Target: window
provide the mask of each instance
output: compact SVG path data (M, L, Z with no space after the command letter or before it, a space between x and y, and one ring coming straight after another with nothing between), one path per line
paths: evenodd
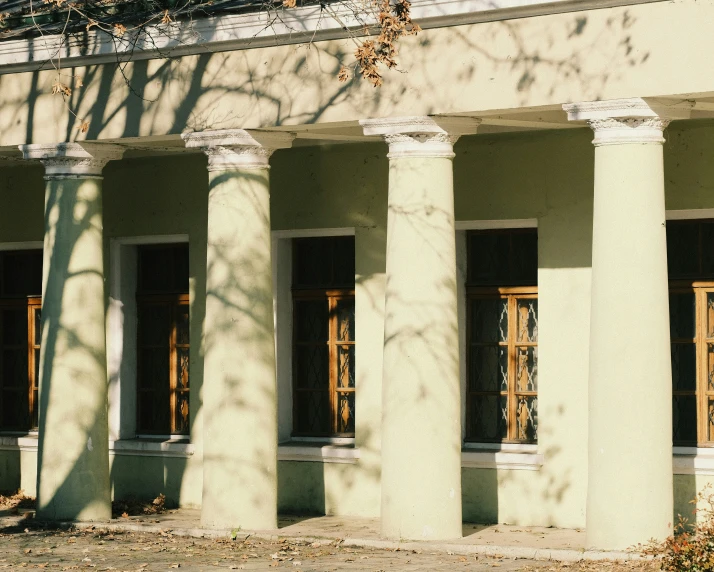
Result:
M478 442L536 443L537 439L537 371L538 348L537 251L537 229L513 229L506 230L470 231L467 236L467 348L466 441Z
M330 436L353 437L355 430L355 305L354 298L355 276L354 237L293 239L293 273L292 288L293 310L293 436Z
M187 435L190 429L189 406L189 286L188 245L183 244L139 246L138 250L137 309L137 433L162 435L175 434Z
M42 250L0 252L0 430L13 431L25 431L37 428L38 416L39 354L41 331Z
M669 301L673 402L673 442L677 445L699 445L711 446L714 442L714 221L668 221L667 226L667 249L670 286Z

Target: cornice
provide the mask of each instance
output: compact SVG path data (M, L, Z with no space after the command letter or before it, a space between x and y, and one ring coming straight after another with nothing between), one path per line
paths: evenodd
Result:
M278 17L262 12L219 16L148 28L146 35L138 38L132 32L117 40L95 29L78 37L66 38L56 35L0 42L0 74L28 72L42 69L49 60L61 56L63 64L70 67L114 63L131 58L133 61L255 48L347 38L364 33L364 28L377 23L358 19L346 3L329 5L337 19L325 13L319 5L287 10ZM412 18L424 29L453 26L630 5L658 2L665 0L552 0L548 2L537 0L412 0Z
M275 150L290 147L294 138L293 134L281 132L251 131L236 129L210 130L198 132L183 133L182 137L187 148L201 149L207 156L209 161L208 171L220 171L251 168L268 168L270 157Z
M125 149L121 146L108 144L67 142L56 144L32 144L19 146L24 158L30 160L38 160L45 166L45 179L70 178L101 178L102 170L108 161L121 159Z

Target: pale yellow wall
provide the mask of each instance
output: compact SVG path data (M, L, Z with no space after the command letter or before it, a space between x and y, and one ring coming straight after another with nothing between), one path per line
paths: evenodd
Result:
M464 138L456 144L455 191L457 221L537 218L539 230L540 371L539 401L540 451L546 459L540 471L463 469L464 518L471 521L506 522L576 527L584 525L585 489L587 481L587 373L593 156L589 129L506 135L486 135ZM272 217L274 229L356 227L357 263L358 377L357 440L362 457L355 465L279 462L279 506L282 511L377 515L379 508L379 430L381 414L381 359L387 174L386 145L376 144L293 149L277 152L272 159ZM106 237L185 233L191 237L191 275L195 290L192 306L192 414L196 452L191 459L144 457L113 457L114 494L154 495L162 492L185 505L200 505L201 476L200 409L201 366L200 341L203 292L207 178L203 156L127 160L106 169L104 206ZM709 159L714 151L714 122L673 124L666 133L665 166L668 209L714 208L714 167ZM0 240L36 240L41 238L42 181L39 169L3 168L0 178ZM687 502L706 479L675 475L675 510L684 513L689 509ZM6 464L16 453L0 452L0 468ZM23 465L30 464L32 453L22 453Z
M708 55L714 51L714 39L705 23L714 20L714 1L677 0L428 30L402 43L398 71L389 72L380 90L361 80L345 85L335 79L341 63L352 64L354 47L351 39L317 43L309 48L301 45L278 46L121 65L132 84L130 90L115 65L77 69L85 87L75 90L68 103L77 116L91 122L86 136L74 129L78 122L57 96L51 96L54 71L0 76L0 146L29 142L56 142L76 137L94 139L177 134L188 128L240 128L351 121L367 117L439 114L550 105L598 99L714 92L714 78L700 70L708 69Z

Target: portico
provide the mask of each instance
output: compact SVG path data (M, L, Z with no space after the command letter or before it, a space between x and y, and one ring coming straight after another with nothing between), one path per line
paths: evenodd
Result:
M94 35L84 47L66 44L66 64L88 87L62 100L45 89L56 77L30 58L31 37L0 44L0 202L0 489L20 489L38 498L39 518L106 521L113 499L166 497L168 504L200 510L201 527L215 529L274 530L282 513L379 519L380 535L389 539L450 540L461 538L463 521L586 530L586 547L617 550L669 534L676 514L692 515L689 502L714 476L714 198L714 87L708 78L675 65L692 54L711 53L712 35L698 30L714 13L710 4L645 2L634 5L475 7L464 0L442 9L414 2L425 32L403 41L402 70L378 89L334 79L350 41L342 27L318 28L314 6L298 7L300 35L317 34L306 51L284 30L269 42L245 13L197 23L203 35L183 38L169 61L142 44L135 59L118 68L109 47ZM666 47L654 39L668 34L683 39Z

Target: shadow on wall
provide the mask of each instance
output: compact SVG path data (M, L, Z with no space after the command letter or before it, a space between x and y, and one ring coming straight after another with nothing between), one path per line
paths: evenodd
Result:
M572 83L598 100L609 85L649 59L649 53L634 45L641 29L631 10L617 10L607 21L580 14L558 17L545 28L539 28L537 42L529 19L493 22L477 26L449 28L449 32L427 30L403 42L399 62L405 73L388 72L384 87L375 89L356 77L343 84L335 80L340 67L354 59L344 42L325 42L278 51L275 55L265 49L203 54L191 57L89 66L78 72L84 87L74 88L67 100L60 130L66 140L175 135L187 129L201 130L244 126L246 115L260 116L259 124L274 126L317 123L338 108L363 110L364 117L384 114L386 109L394 109L405 93L440 93L444 88L444 74L452 74L454 91L479 82L486 83L498 78L522 106L547 98ZM16 75L0 76L0 82L15 82L12 89L0 89L0 107L9 111L9 126L23 125L26 144L41 139L40 132L46 129L47 108L54 107L51 93L56 74L50 71L32 72L24 88L17 90ZM434 104L417 100L426 114L439 111ZM86 136L78 128L85 119L89 125Z

